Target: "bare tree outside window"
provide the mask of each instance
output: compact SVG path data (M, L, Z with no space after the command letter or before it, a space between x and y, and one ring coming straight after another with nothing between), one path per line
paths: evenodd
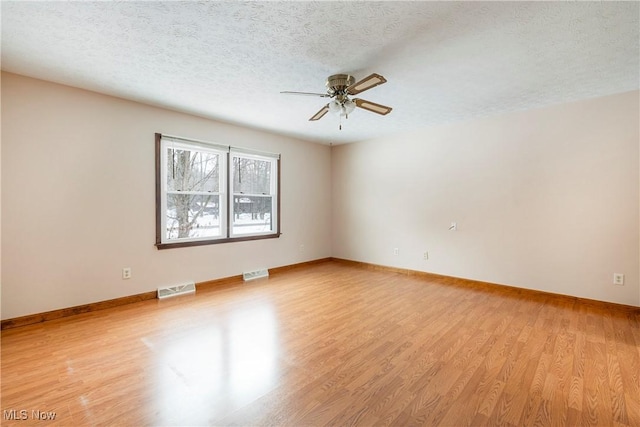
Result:
M220 155L214 153L168 148L167 153L167 235L171 238L178 238L216 236L220 234L219 210L220 206L219 194L220 176Z

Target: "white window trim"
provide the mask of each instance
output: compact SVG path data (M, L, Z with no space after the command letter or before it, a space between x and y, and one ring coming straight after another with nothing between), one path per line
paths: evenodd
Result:
M226 208L227 199L226 194L227 164L226 158L228 149L224 150L225 146L209 145L198 142L191 144L185 143L183 139L169 138L162 136L161 143L161 210L164 214L161 217L161 227L162 231L161 240L161 244L167 244L183 242L204 241L222 239L226 238L226 215L219 214L219 222L220 236L208 236L196 238L179 238L169 239L166 232L167 228L167 194L177 194L218 195L219 207L219 213L226 212ZM167 178L168 171L166 167L168 163L167 152L169 148L203 152L215 154L219 156L219 192L213 193L202 191L181 191L169 192L167 189Z

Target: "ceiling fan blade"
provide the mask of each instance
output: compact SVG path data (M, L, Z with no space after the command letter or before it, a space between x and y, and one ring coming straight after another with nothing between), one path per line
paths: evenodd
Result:
M391 107L386 106L369 101L360 99L354 99L353 101L355 102L357 107L382 115L385 115L392 111Z
M329 104L327 104L309 119L309 121L315 121L321 119L329 110Z
M325 93L326 94L316 93L301 92L289 91L282 91L279 93L284 94L298 95L309 96L328 97L330 97L330 95Z
M347 94L354 95L362 92L384 83L386 83L386 79L382 76L378 74L374 73L351 85L347 89Z

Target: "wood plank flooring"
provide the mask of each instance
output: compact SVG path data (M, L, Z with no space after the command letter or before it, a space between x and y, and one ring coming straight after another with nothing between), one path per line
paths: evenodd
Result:
M283 272L263 281L230 283L171 300L152 300L24 327L2 331L1 389L2 425L124 425L215 425L340 426L344 425L541 426L640 426L640 311L452 279L413 277L393 272L373 271L334 261ZM55 420L36 420L54 411Z

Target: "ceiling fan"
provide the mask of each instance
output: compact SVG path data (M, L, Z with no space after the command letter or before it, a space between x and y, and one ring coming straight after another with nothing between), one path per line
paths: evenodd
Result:
M356 98L352 99L350 97L387 82L386 79L378 74L374 73L357 82L353 76L346 74L338 74L329 76L326 83L327 89L327 94L317 93L285 91L280 93L299 95L316 96L333 99L309 119L309 121L316 121L320 119L330 111L338 114L342 117L348 118L348 115L357 107L382 115L387 115L393 108L365 100Z

